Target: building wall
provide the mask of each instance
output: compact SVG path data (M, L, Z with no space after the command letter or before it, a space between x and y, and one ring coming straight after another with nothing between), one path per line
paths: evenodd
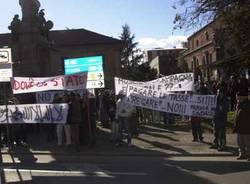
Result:
M151 61L158 56L165 56L170 55L175 58L178 58L180 52L184 50L185 49L149 49L144 51L145 55L144 53L145 57L144 55L145 59L144 57L145 61L151 62L149 61Z
M102 46L96 45L94 46L58 46L56 50L52 51L51 51L50 55L51 57L50 62L51 62L50 66L47 71L48 75L60 75L64 74L64 70L63 61L66 58L74 58L90 56L101 55L104 57L104 72L105 82L107 87L113 87L113 80L115 76L120 76L120 49L118 45Z
M154 49L150 50L145 50L146 54L145 54L147 58L144 59L149 62L151 67L157 69L158 75L158 76L163 75L168 75L173 74L178 72L177 67L177 59L179 56L179 54L185 49Z
M215 21L209 24L197 32L192 35L188 38L188 49L184 54L184 60L187 62L189 69L196 73L198 71L202 73L202 78L205 80L213 80L218 78L217 71L215 71L216 69L211 67L213 63L217 61L218 59L218 51L216 46L215 33L215 29L219 27L219 23Z

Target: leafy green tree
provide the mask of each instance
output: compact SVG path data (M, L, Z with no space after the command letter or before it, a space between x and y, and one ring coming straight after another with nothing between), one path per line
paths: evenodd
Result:
M208 23L216 19L220 19L223 25L225 25L226 30L224 33L228 40L232 40L233 45L235 45L239 51L240 59L245 61L244 63L248 65L250 64L250 36L249 38L250 30L250 22L249 24L250 16L250 0L177 0L174 8L180 7L183 11L177 13L174 22L174 29L188 29L203 25Z
M137 81L149 81L155 79L157 75L157 73L156 69L152 69L149 64L148 61L147 63L143 63L132 69L132 71L130 75L131 79Z
M143 62L143 55L141 51L137 48L138 44L139 43L134 41L135 37L132 33L131 34L130 27L126 24L122 26L122 32L120 38L123 42L123 46L121 54L121 77L122 77L126 79L144 81L153 79L156 76L156 72L152 69L150 68L149 64Z

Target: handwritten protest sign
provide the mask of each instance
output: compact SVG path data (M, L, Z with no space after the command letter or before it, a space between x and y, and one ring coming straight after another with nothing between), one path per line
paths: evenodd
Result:
M217 98L216 95L200 95L178 94L170 94L161 98L148 97L138 93L131 93L126 97L127 99L127 103L129 103L132 105L140 107L147 108L153 110L165 112L182 115L209 118L213 118L213 117L215 113L216 106L216 102Z
M146 82L142 82L127 80L115 77L115 89L116 95L121 91L122 91L127 94L127 87L128 85L132 85L136 87L142 87L148 89L157 91L163 95L164 93L167 94L170 92L189 91L193 91L194 89L194 78L193 73L182 73L180 74L176 74L167 76L154 80Z
M68 112L68 105L66 104L26 104L24 105L8 105L8 123L12 124L29 123L49 123L62 124L66 123ZM2 124L7 123L6 106L0 106L0 124Z
M40 104L40 103L44 104L42 103L53 103L54 97L56 94L60 96L61 97L63 97L65 93L65 91L46 91L42 92L37 92L36 95L36 102ZM88 98L95 98L95 90L93 89L78 89L80 90L67 91L67 93L71 93L72 92L76 94L78 94L82 97L86 95L88 95Z
M73 89L71 90L80 89L84 89L86 88L87 78L87 73L77 73L79 74L66 75L51 77L36 78L26 77L15 77L11 78L11 82L12 88L14 94L26 93L42 91L55 90L64 90Z

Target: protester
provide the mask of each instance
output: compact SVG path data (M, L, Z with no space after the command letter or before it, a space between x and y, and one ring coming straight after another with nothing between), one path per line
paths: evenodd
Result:
M239 156L236 158L240 160L243 159L248 159L246 160L250 161L250 122L249 124L250 116L250 102L248 98L245 94L243 90L242 93L238 92L237 95L238 105L237 103L234 121L234 133L237 133L237 141L239 148Z
M91 147L95 146L96 142L96 98L90 97L92 98L88 97L87 98L87 114L88 130L88 146Z
M201 141L199 142L203 142L204 137L203 137L201 124L202 120L202 118L198 117L191 116L190 119L192 130L193 140L191 141L196 142L199 140ZM195 92L195 93L190 91L189 90L188 94L192 95L196 93L201 93L200 92L200 88L197 88ZM205 91L205 86L204 89Z
M217 93L217 102L214 119L213 118L214 126L214 145L211 146L211 148L215 148L219 150L217 151L222 151L225 149L226 143L226 130L227 118L227 114L229 110L229 103L227 97L226 97L224 89L222 88L223 89L219 89Z
M81 115L81 119L82 119L80 124L79 127L79 135L80 143L83 144L87 143L88 129L88 114L87 110L88 112L87 103L87 95L83 95L82 97L81 95L81 99L78 95L78 98L80 98L81 108L82 110Z
M69 106L68 123L70 124L70 128L72 139L72 141L71 141L75 147L75 148L78 152L79 148L79 130L80 124L82 120L82 105L80 100L80 96L75 94L76 93L72 92L70 93L69 102Z
M175 118L174 114L169 113L165 112L164 111L163 121L165 125L171 125L175 123L174 120L175 122L174 118Z
M118 96L119 99L116 104L116 119L118 120L119 124L119 142L116 143L117 146L121 145L122 141L123 133L123 131L124 129L127 135L127 142L128 146L131 146L132 139L131 128L131 119L132 113L136 111L135 107L127 103L126 102L127 99L125 95L121 92L120 92Z
M56 135L55 131L56 133L56 125L54 124L50 124L46 125L48 128L47 137L47 141L49 142L55 140L56 138L55 133ZM54 96L53 101L52 103L55 104L62 103L62 98L57 92Z
M101 123L102 127L107 128L109 127L109 116L108 112L110 103L109 96L109 91L107 90L105 90L102 95L101 100L100 115Z
M205 86L204 82L200 82L199 93L202 95L206 95L210 94L209 90L207 86Z
M161 123L161 119L160 112L158 111L152 110L152 122L153 124L157 124Z
M225 95L228 95L227 90L227 85L224 78L219 78L221 79L217 82L216 86L216 90L214 94L217 94L218 90L219 89L225 92Z
M113 142L117 142L119 138L119 127L118 120L117 122L115 117L116 115L116 104L115 97L113 94L110 99L111 100L109 108L109 116L111 123L111 141Z
M248 95L249 85L250 87L249 82L249 81L244 74L242 74L240 79L239 82L238 86L238 90L237 92L239 92L242 96L246 96Z
M7 145L8 141L7 136L7 128L6 124L0 124L0 148L1 148L6 145Z
M191 117L191 122L192 130L193 140L191 141L196 142L198 141L198 139L202 142L203 142L203 138L204 139L202 135L201 120L201 118L197 117Z
M230 99L230 107L231 111L234 111L236 107L236 95L238 88L238 83L235 77L235 76L232 75L230 78L230 79L229 83L228 88Z
M14 123L9 127L10 129L11 137L10 135L10 140L14 145L14 146L18 145L27 146L27 134L26 129L27 131L26 125L24 123L20 123L22 122L23 115L21 111L16 107L14 112L11 114L11 118L12 118L14 122L17 121L19 121L19 123ZM8 104L12 105L16 105L19 104L19 100L15 97L13 96L8 102Z
M58 146L62 146L63 140L63 130L64 130L66 138L66 146L70 146L71 144L71 131L69 123L69 116L68 114L67 122L64 124L58 124L57 127L57 134L58 142ZM64 103L68 103L68 104L70 103L69 99L69 95L66 93L65 92L62 102Z

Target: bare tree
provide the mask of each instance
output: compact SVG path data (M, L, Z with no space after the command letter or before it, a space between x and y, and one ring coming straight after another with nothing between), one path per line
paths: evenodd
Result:
M226 30L225 34L226 34L228 40L232 40L234 44L239 50L241 59L245 60L245 63L249 64L250 54L250 37L249 39L250 31L250 0L177 0L173 8L179 8L183 10L177 13L174 20L174 29L185 29L187 30L191 28L202 26L216 19L220 19L221 23L225 25Z

